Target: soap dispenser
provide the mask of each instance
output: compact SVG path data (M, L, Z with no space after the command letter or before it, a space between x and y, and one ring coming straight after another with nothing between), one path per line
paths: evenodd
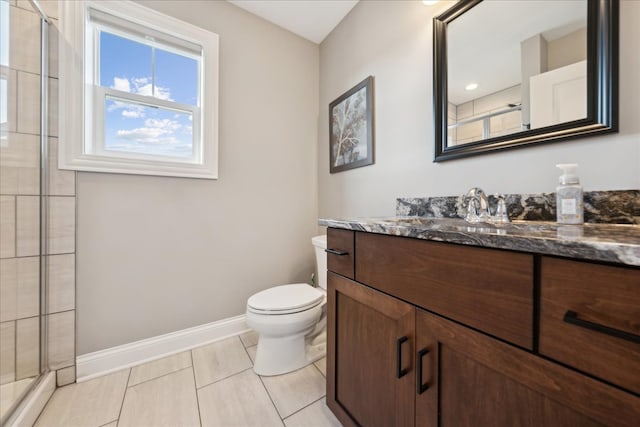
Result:
M559 178L559 185L556 191L556 203L557 223L562 224L583 224L583 212L584 208L583 201L583 190L579 183L579 179L576 173L577 164L557 164L556 166L564 172Z

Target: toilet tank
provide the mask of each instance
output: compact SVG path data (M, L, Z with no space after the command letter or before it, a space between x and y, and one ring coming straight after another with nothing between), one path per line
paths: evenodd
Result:
M316 258L316 264L318 273L317 280L317 286L323 289L327 289L327 256L325 250L327 247L327 240L326 235L320 235L312 238L312 242L314 246Z

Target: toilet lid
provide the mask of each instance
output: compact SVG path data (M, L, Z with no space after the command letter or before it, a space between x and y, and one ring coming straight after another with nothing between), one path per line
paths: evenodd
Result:
M283 314L300 311L310 308L320 303L324 297L324 293L314 288L307 284L290 284L275 287L264 290L253 295L248 299L247 304L248 308L257 311L275 314Z

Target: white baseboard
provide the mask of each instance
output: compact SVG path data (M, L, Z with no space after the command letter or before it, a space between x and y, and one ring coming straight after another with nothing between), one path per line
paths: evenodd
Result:
M77 382L86 381L96 377L187 350L242 333L249 330L245 320L245 315L238 316L150 338L82 355L76 357Z

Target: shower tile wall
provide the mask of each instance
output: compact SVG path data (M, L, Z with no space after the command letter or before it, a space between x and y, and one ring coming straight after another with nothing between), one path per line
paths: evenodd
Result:
M0 76L7 81L7 122L1 131L9 137L0 142L0 289L1 293L0 326L0 383L3 384L38 374L39 359L39 259L39 174L40 150L39 146L40 52L40 20L27 0L11 0L10 4L10 22L9 67L0 67ZM75 381L75 172L59 170L57 166L58 135L57 116L58 83L57 26L57 1L42 1L42 7L52 19L49 35L49 161L48 203L49 207L48 274L47 335L49 351L49 368L58 371L58 385L64 385Z
M511 103L517 103L521 102L521 91L520 84L516 86L484 96L457 106L456 115L457 120L463 120L488 113L501 110L505 108ZM519 110L490 118L491 124L491 132L490 137L498 136L519 131L521 128L521 114ZM476 121L457 128L456 144L462 144L475 141L482 139L482 121Z

